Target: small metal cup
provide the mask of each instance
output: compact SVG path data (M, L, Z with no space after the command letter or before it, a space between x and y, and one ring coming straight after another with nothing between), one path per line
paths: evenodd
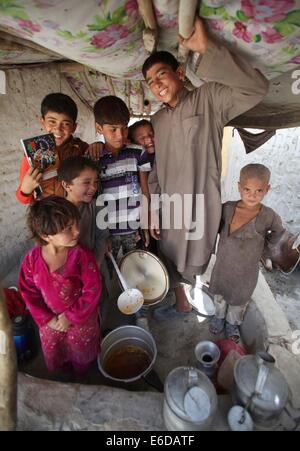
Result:
M195 354L197 362L196 364L197 368L204 372L208 377L212 377L216 370L218 361L220 357L220 351L218 347L214 342L210 341L201 341L196 345L195 350Z

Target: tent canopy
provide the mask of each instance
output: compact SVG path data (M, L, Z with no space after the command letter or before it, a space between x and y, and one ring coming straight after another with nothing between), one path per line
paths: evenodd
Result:
M233 121L234 125L243 127L268 128L298 127L300 120L300 0L203 0L88 0L84 2L77 0L0 0L0 70L31 64L56 64L73 89L83 101L91 107L97 99L105 95L114 94L124 99L134 116L147 116L160 108L144 82L141 70L144 61L153 49L171 51L186 67L186 74L191 88L205 82L195 76L194 67L199 55L186 52L178 46L176 37L178 32L187 37L191 32L195 13L205 19L210 35L215 39L223 42L244 56L270 80L270 92L261 104Z

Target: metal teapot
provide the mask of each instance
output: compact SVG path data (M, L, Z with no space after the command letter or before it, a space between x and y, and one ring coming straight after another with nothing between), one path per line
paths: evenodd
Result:
M264 428L274 428L279 422L281 413L285 406L288 399L289 393L287 382L281 372L274 366L275 360L269 353L262 351L254 355L247 355L238 360L234 369L234 386L233 397L235 402L243 406L248 410L255 425Z

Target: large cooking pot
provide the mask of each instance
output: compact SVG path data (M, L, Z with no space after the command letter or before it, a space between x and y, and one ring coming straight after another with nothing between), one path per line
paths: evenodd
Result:
M274 366L275 360L269 353L263 351L256 354L258 355L248 355L240 358L237 362L234 368L234 381L235 383L233 395L234 401L243 406L247 409L256 425L265 428L274 428L278 423L282 412L287 402L289 393L287 382L279 369Z
M142 292L144 299L144 306L148 307L157 304L163 300L167 294L169 289L169 278L167 270L165 266L156 255L148 251L140 249L136 249L126 254L121 260L119 266L121 272L126 280L129 287L131 288L135 288Z
M101 352L98 357L98 365L99 369L104 376L115 381L129 383L147 375L153 367L157 354L157 350L155 342L151 334L141 327L129 325L125 325L115 329L104 338L101 344Z

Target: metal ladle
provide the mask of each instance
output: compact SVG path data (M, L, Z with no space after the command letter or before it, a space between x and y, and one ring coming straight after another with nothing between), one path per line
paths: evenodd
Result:
M109 255L121 284L124 291L118 298L117 304L120 311L127 315L133 314L140 310L144 303L144 299L143 295L141 291L135 288L129 288L122 274L119 269L117 264L112 254L110 252Z

